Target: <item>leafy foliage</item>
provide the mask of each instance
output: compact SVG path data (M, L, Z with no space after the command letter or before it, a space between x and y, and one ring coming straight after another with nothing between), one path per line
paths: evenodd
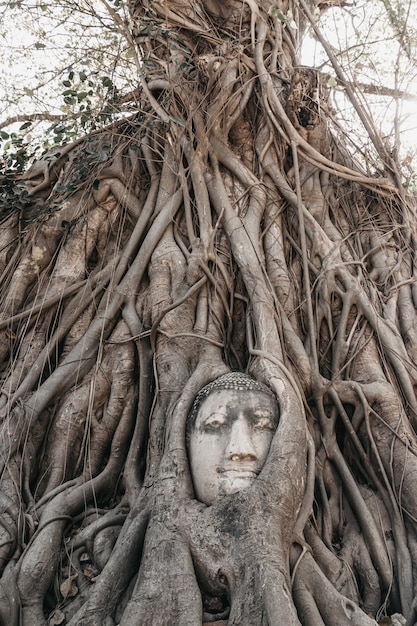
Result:
M82 135L98 129L118 118L123 107L123 95L131 91L134 65L129 55L129 48L119 27L100 0L76 2L69 0L49 3L38 0L23 0L7 3L2 10L0 51L3 65L0 81L3 105L0 111L1 149L5 155L13 152L13 146L8 140L12 131L22 139L22 146L31 143L32 151L26 155L30 159L53 146L72 141ZM117 0L111 3L112 11L126 19L124 2Z

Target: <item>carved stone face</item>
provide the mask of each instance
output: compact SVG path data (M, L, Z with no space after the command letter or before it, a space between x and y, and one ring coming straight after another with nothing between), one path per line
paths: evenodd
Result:
M197 499L209 505L218 499L246 488L254 481L264 465L278 421L278 406L273 396L258 390L244 390L218 389L209 394L201 404L190 432L188 448L191 472Z

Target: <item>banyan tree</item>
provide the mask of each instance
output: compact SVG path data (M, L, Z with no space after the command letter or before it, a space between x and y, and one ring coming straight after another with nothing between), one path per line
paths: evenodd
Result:
M11 194L17 204L3 213L0 232L1 296L1 360L0 623L5 626L82 625L195 626L207 623L236 625L368 626L397 612L414 625L414 599L417 588L417 320L416 213L395 161L361 108L357 108L379 160L354 158L330 112L328 80L316 70L299 65L299 34L315 23L316 7L304 0L175 0L130 0L131 25L126 35L138 55L136 95L129 112L105 129L48 152L15 181ZM186 419L200 389L226 372L245 372L275 393L280 418L262 472L250 487L206 505L195 497L186 444ZM342 85L344 81L336 59L331 58ZM348 96L356 103L351 86L344 84Z

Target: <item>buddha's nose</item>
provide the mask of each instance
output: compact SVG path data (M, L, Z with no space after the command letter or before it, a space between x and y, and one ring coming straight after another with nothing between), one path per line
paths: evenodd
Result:
M257 457L255 449L253 445L250 427L247 420L241 416L234 421L231 428L226 450L226 458L229 460L256 460Z

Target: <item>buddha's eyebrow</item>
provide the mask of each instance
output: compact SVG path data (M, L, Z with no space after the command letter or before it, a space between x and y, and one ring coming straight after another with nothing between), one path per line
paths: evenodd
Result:
M219 416L222 417L226 417L226 414L220 409L221 410L216 410L212 412L207 416L204 419L204 421L211 418L215 416L215 417Z
M253 414L254 419L266 419L270 420L274 424L278 422L278 415L276 411L272 411L268 409L256 409Z
M258 408L254 410L254 414L258 416L263 416L267 417L270 416L274 416L275 413L272 411L268 409L267 409Z
M228 415L223 406L219 408L220 409L214 410L207 416L203 419L201 421L202 424L206 423L209 420L214 417L220 417L226 420L228 419Z

